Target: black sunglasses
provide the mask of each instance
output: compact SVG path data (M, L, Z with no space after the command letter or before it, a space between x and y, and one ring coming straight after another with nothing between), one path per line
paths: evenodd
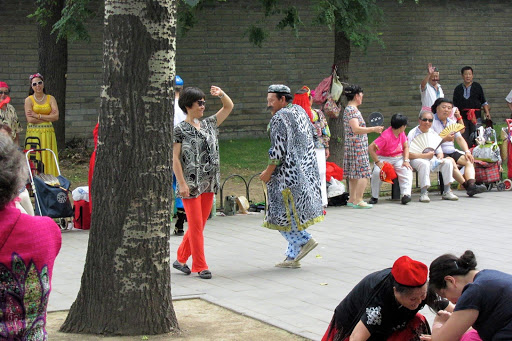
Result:
M8 95L9 93L9 91L0 91L0 95L4 94L2 95Z
M421 121L425 122L429 121L428 122L432 123L433 121L433 119L422 118Z
M36 85L40 85L43 84L43 81L40 81L32 83L32 86L35 87Z
M204 106L206 102L205 100L198 100L197 102L199 106Z

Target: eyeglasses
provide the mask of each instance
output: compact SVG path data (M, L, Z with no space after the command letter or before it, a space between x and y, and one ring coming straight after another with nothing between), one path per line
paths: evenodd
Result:
M197 102L199 106L204 106L206 102L205 100L198 100Z
M429 121L428 122L432 123L433 121L433 119L422 118L421 121L425 122Z
M2 95L8 95L9 93L9 91L0 91L0 95L4 94Z
M40 81L32 83L32 86L35 87L35 86L43 84L43 81Z

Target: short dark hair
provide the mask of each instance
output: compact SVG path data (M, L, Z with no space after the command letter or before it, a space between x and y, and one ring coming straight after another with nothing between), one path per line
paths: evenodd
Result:
M182 91L180 92L180 96L178 102L178 104L182 111L187 114L187 107L192 107L195 101L201 100L205 98L205 93L204 95L203 91L196 87L187 87Z
M471 70L472 73L474 73L474 72L471 66L463 66L465 67L461 68L461 76L465 71L470 70Z
M286 102L290 103L293 99L293 95L289 93L277 92L275 92L277 99L279 100L283 97L285 97Z
M445 277L448 276L458 276L456 275L464 276L470 271L476 269L477 263L474 253L470 250L466 250L463 255L458 258L452 254L445 254L435 259L431 264L429 270L429 290L435 291L446 287Z
M19 150L10 137L4 134L0 134L0 210L4 209L6 205L17 197L26 180L27 168L23 155Z
M424 284L425 286L425 283L422 284L417 286L409 286L398 283L393 277L393 286L396 290L399 293L407 295L408 294L415 289L423 287Z
M401 114L402 113L396 113L398 114L394 114L391 118L391 126L393 129L397 129L403 126L407 126L408 121L407 117Z
M437 113L436 110L438 106L442 103L448 103L452 105L453 107L453 102L451 100L444 98L438 98L434 103L431 108L432 113L435 114Z
M363 91L363 90L359 85L353 84L355 85L349 85L344 88L343 92L347 99L349 101L353 100L356 94L364 92Z

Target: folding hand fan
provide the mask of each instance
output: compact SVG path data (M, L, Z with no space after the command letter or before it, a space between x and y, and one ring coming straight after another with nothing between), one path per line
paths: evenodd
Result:
M421 154L422 153L426 153L431 151L435 151L441 142L442 138L436 134L428 132L427 133L423 133L416 136L412 141L409 147L409 151L415 153Z
M449 135L450 133L455 132L455 133L460 131L460 130L464 129L464 125L463 124L456 123L449 125L443 129L439 135L442 139L443 138Z

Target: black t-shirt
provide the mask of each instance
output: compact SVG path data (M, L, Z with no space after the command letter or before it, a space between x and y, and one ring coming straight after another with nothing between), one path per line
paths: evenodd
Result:
M462 83L457 86L454 90L453 97L453 102L456 107L460 110L461 116L465 119L467 119L467 110L463 109L480 109L486 100L483 90L480 84L476 82L471 83L470 95L468 99L464 98L464 88ZM481 113L476 111L476 117L480 117Z
M494 270L481 270L475 277L473 283L467 284L464 288L461 296L458 300L454 311L473 309L480 311L478 317L473 326L484 341L489 340L512 340L512 275Z
M400 305L395 298L393 288L393 279L390 268L370 274L360 281L338 306L335 311L335 321L337 330L342 333L343 337L349 336L358 322L362 321L371 334L369 340L381 340L385 339L395 331L403 329L409 321L413 319L418 311L424 307L425 302L423 302L414 310L410 310Z

